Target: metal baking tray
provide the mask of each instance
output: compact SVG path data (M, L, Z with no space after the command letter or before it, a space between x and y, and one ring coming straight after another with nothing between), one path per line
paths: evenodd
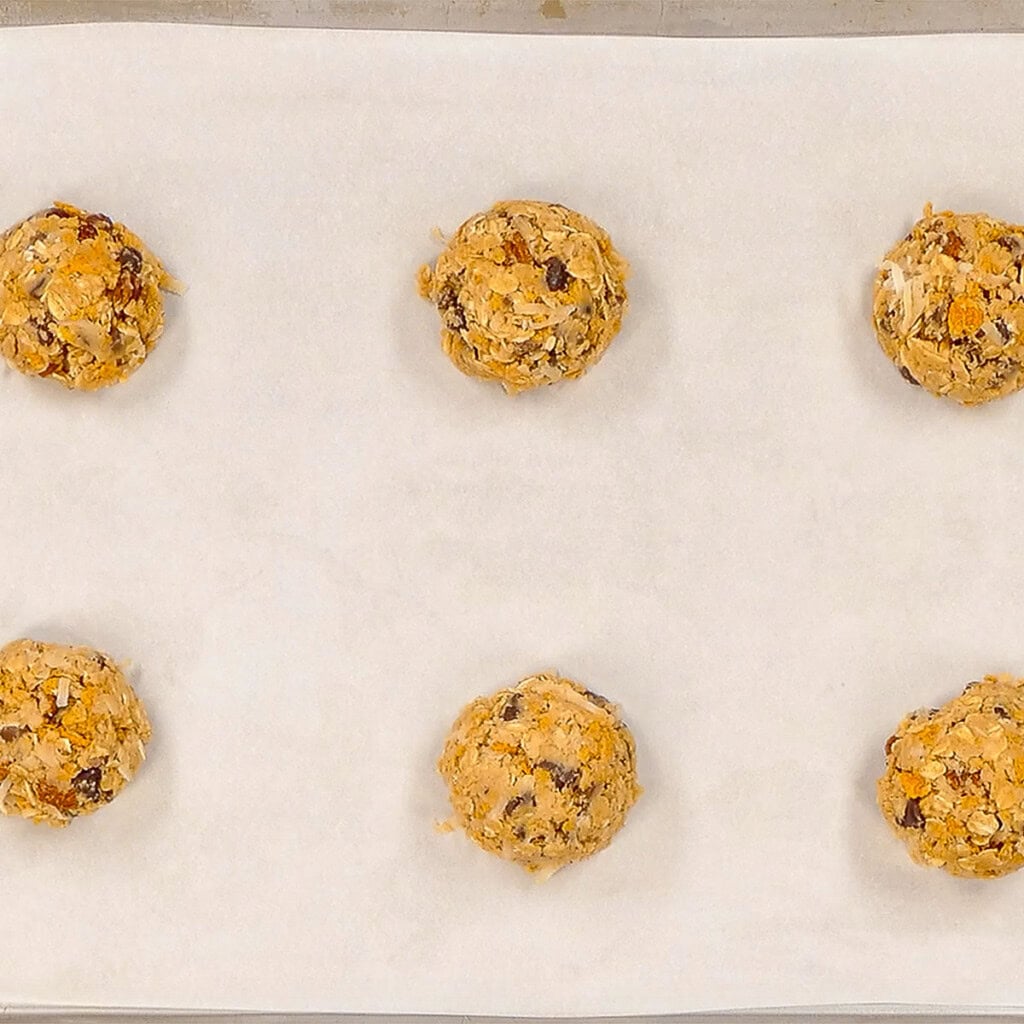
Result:
M248 26L507 33L628 35L695 37L907 35L945 33L1003 33L1024 31L1024 2L1013 0L729 0L333 0L324 3L307 0L0 0L0 27L83 22L145 21ZM321 1014L245 1014L123 1010L85 1007L79 1009L3 1006L0 1011L13 1021L67 1024L100 1020L200 1022L219 1021L243 1024L324 1024L328 1022L416 1024L478 1020L490 1024L510 1024L516 1018ZM953 1010L941 1006L862 1006L759 1010L673 1015L653 1019L691 1024L777 1024L781 1021L814 1021L818 1024L854 1024L865 1021L940 1021L956 1024L978 1021L1004 1022L1024 1020L1024 1010L988 1011ZM625 1018L585 1018L594 1024Z

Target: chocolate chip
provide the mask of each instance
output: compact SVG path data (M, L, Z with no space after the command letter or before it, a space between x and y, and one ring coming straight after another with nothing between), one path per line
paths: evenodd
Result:
M448 284L439 293L437 301L437 308L441 313L446 325L450 329L460 331L466 328L467 324L464 311L458 299L458 292L452 284Z
M993 712L998 716L1002 718L1007 719L1011 717L1009 713L1006 708L998 705L993 707Z
M567 288L570 278L565 265L561 260L556 257L551 257L546 263L545 280L548 288L552 291L562 291Z
M512 721L517 719L521 712L521 699L519 694L514 694L508 701L502 709L500 717L505 721Z
M47 366L39 375L43 377L51 376L55 373L62 373L67 374L69 370L69 354L67 346L59 345ZM40 341L47 345L56 345L56 339L47 325L37 321L31 321L37 332Z
M993 321L995 327L1006 343L1011 340L1011 332L1007 323L999 317Z
M141 271L143 263L142 255L136 248L127 245L121 252L118 257L120 265L130 274L137 274Z
M52 344L55 340L54 336L48 324L45 322L37 320L31 320L30 322L37 335L41 341L47 344Z
M100 800L104 794L100 787L102 776L102 770L98 765L78 772L72 779L72 784L77 792L86 799L92 801Z
M77 235L78 241L83 241L96 238L98 234L97 228L87 221L86 221L80 224L78 230Z
M513 833L515 837L518 841L525 841L526 837L526 831L524 827L521 826L514 828Z
M0 739L11 743L21 737L20 736L29 731L26 726L14 725L8 725L0 729Z
M900 375L911 384L915 386L920 386L920 382L914 377L907 367L901 365L899 368Z
M73 214L63 209L56 207L51 207L43 212L43 216L51 216L61 218L69 218L73 216Z
M87 217L87 221L93 226L99 229L108 230L112 229L113 225L113 221L107 215L100 213L95 214L91 214Z
M531 793L526 795L516 795L507 802L503 812L505 816L509 816L515 812L520 806L534 806L536 801Z
M579 770L565 766L549 760L538 761L537 767L548 772L556 789L560 792L567 788L575 787L579 781L581 774Z
M916 798L912 798L907 801L903 816L899 819L898 824L905 828L924 828L925 820L920 809L920 801Z

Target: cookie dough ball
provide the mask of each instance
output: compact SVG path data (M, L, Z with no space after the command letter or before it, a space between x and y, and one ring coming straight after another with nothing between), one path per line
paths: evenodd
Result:
M91 390L123 381L140 366L159 338L164 322L161 289L178 290L178 286L137 236L102 214L90 214L62 202L12 227L0 239L0 352L11 366L25 374L55 379L70 388Z
M0 812L64 827L76 816L87 814L110 802L133 776L144 759L144 745L152 734L143 706L118 667L104 655L93 649L19 640L0 648Z
M552 674L539 674L468 705L453 724L438 767L448 786L455 820L481 847L544 877L605 847L624 822L627 812L641 793L636 780L634 740L612 703L572 681Z
M875 331L882 348L910 384L920 385L935 395L949 397L967 406L983 403L1017 391L1024 383L1024 284L1020 281L1024 259L1024 227L999 221L982 214L933 213L929 204L909 235L885 256L875 282L873 307Z
M886 744L886 771L878 783L878 803L886 819L906 844L913 859L921 864L942 867L955 875L983 878L1001 876L1024 865L1024 681L1007 676L987 676L939 709L921 710L906 717Z
M468 375L501 382L508 394L566 379L577 378L598 361L619 329L626 304L627 263L614 249L608 235L587 217L559 205L530 201L503 202L463 223L433 267L420 270L420 292L437 306L442 322L442 346L456 366Z

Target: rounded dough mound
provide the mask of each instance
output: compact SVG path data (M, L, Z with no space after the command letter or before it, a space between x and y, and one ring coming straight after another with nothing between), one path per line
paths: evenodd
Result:
M1024 259L1024 227L1001 222L982 214L933 213L926 205L923 218L916 223L908 236L887 253L876 278L873 303L874 327L882 348L907 380L936 395L949 397L967 406L983 403L1017 391L1024 383L1024 284L1020 283Z
M983 878L997 877L1024 865L1024 681L1008 676L989 676L968 686L964 693L938 709L921 710L906 716L886 745L886 769L877 787L879 805L886 819L907 846L913 859L922 864L942 867L955 875Z
M420 270L420 292L437 306L442 322L442 346L455 365L467 375L500 381L508 394L580 376L600 358L620 327L627 300L625 282L629 266L615 250L607 233L586 217L563 206L532 201L502 202L462 224L432 269L425 267Z
M102 214L91 214L60 203L27 219L0 236L0 354L21 373L55 379L70 388L91 390L123 381L141 365L163 330L163 302L160 289L177 289L177 285L137 236Z
M101 653L86 647L71 647L19 639L0 649L0 812L64 827L76 816L91 813L113 799L140 767L151 731L143 706L118 667Z
M482 848L546 876L605 847L624 822L627 812L641 793L636 780L634 740L613 704L570 680L541 673L466 706L453 725L438 766L448 786L455 820Z

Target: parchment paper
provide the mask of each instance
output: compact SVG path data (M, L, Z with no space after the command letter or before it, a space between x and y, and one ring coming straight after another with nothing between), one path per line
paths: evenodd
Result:
M883 741L905 710L946 700L983 672L1024 672L1024 397L966 411L908 387L877 349L868 318L871 270L926 202L1024 219L1024 136L1015 117L1024 39L996 37L794 42L482 37L134 26L0 32L0 219L6 224L58 198L110 213L137 230L191 290L170 303L166 338L133 380L104 394L80 395L6 371L0 379L0 633L90 643L128 660L157 729L144 772L110 808L61 832L0 820L0 1000L84 1005L527 1014L608 1014L822 1003L1024 1004L1024 876L977 884L914 867L872 806ZM500 197L562 200L599 220L634 264L631 312L605 360L582 382L513 399L458 374L439 351L437 315L413 291L416 266L435 255L432 226L448 229ZM447 726L467 699L551 666L620 701L637 737L644 796L610 849L541 885L433 824L448 812L434 763Z

